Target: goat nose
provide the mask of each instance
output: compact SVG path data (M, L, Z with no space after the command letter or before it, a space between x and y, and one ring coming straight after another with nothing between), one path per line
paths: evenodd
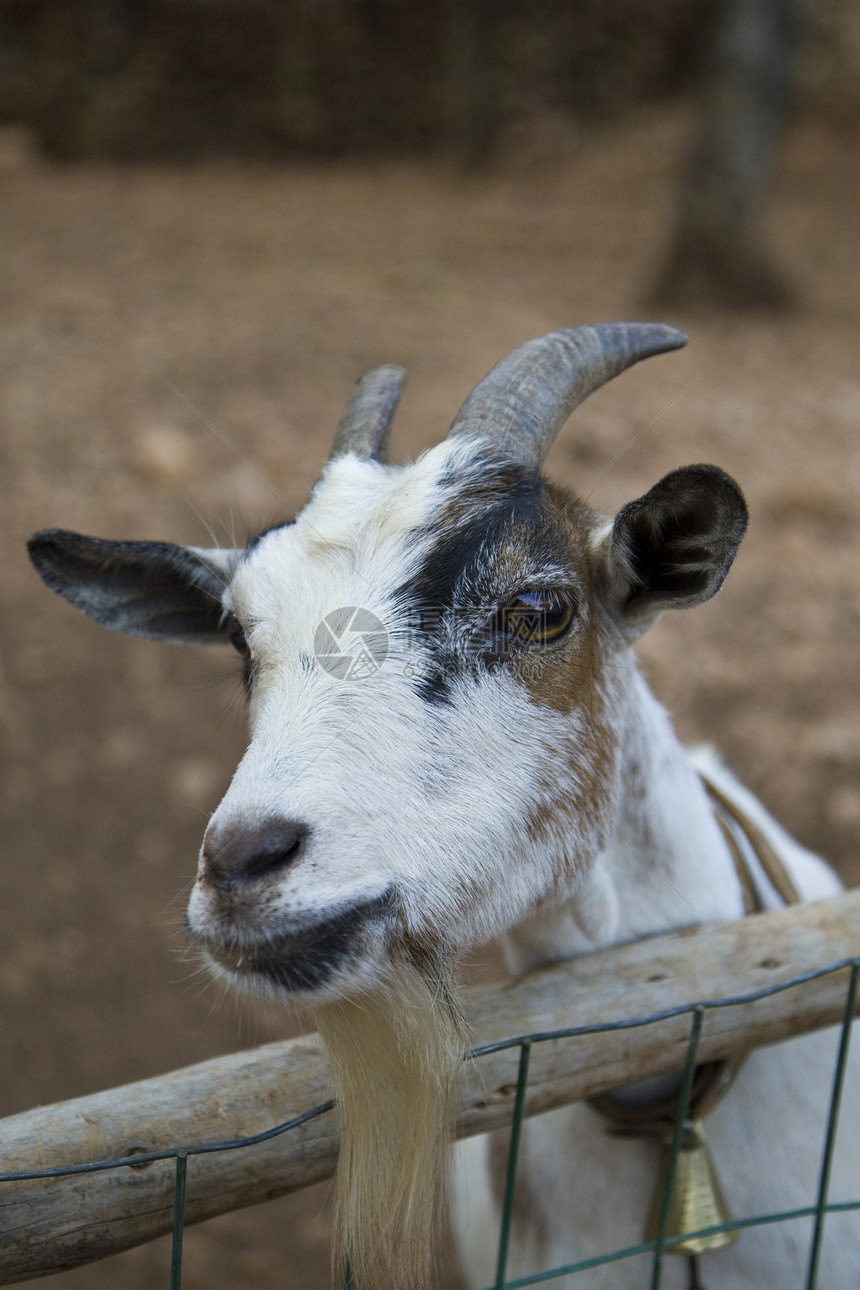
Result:
M205 838L202 857L206 879L214 885L222 887L242 882L250 882L273 874L290 866L304 851L311 829L301 821L286 819L269 819L252 825L237 823L208 830Z

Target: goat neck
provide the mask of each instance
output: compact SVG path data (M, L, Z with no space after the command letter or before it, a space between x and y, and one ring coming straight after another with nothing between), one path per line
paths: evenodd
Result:
M618 656L611 685L618 732L616 791L606 832L606 843L565 902L544 901L536 912L507 932L501 940L508 968L517 973L684 926L736 918L743 915L743 898L738 878L695 766L675 735L668 714L649 689L638 668L631 649Z

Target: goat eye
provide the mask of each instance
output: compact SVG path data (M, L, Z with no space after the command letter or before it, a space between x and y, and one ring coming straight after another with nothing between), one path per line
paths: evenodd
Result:
M250 657L250 649L243 629L238 619L235 615L231 614L227 619L226 624L226 630L229 640L238 653L246 659Z
M558 638L566 632L574 619L575 607L571 599L559 593L546 591L529 591L521 593L508 602L500 609L497 620L497 629L511 641L516 641L524 644L549 642Z

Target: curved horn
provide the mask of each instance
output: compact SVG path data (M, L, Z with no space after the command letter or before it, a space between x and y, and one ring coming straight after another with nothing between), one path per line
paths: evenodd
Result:
M448 436L486 437L529 467L539 469L559 429L573 411L590 393L641 359L681 347L688 341L685 333L658 323L620 323L562 329L526 343L498 363L470 394L454 420Z
M403 368L391 365L384 365L372 370L357 382L338 425L330 460L352 452L364 460L386 461L390 426L407 374Z

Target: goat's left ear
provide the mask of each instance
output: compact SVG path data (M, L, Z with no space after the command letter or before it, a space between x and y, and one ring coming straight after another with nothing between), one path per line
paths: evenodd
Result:
M664 609L690 607L707 601L721 588L746 529L748 514L744 499L736 483L718 467L696 464L671 472L640 498L622 507L601 547L600 595L619 627L630 637L639 636Z
M123 542L104 540L61 530L45 530L29 538L28 549L33 564L47 586L101 624L129 634L154 639L205 643L229 640L224 629L223 594L241 553L229 550L202 550L158 542Z

